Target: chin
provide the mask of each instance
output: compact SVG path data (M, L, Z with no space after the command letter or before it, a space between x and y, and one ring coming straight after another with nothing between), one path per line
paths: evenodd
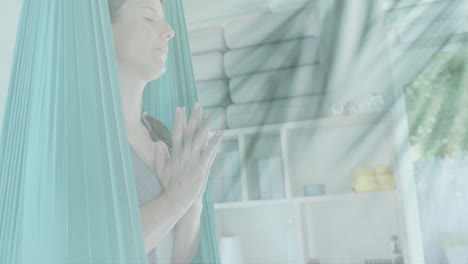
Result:
M153 80L160 78L166 71L166 68L164 67L160 69L157 70L159 71L155 71L155 73L153 75L152 81Z
M148 82L152 81L161 77L166 72L166 68L164 64L161 68L161 65L157 65L152 67L152 71L146 74L147 78L145 78Z

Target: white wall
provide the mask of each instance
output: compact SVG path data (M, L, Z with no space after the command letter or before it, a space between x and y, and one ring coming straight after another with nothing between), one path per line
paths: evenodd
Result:
M2 2L2 8L0 8L0 130L2 126L8 87L15 44L17 27L22 1L18 0L7 0Z
M307 2L312 0L183 0L185 16L186 18L187 28L190 30L212 26L216 26L221 25L233 18L241 16L250 13L267 10L275 11L276 10L282 10L286 8L293 8L302 6Z

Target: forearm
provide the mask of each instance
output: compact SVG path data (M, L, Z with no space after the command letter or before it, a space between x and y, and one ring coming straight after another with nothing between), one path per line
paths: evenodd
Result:
M184 215L188 209L173 202L174 200L170 195L164 194L140 208L140 213L145 244L146 253L148 253L159 244L159 243L170 231Z
M184 216L180 219L175 228L174 241L172 253L172 262L170 263L175 263L179 264L184 263L191 263L199 247L200 237L200 224L203 205L200 199L200 202L194 203Z

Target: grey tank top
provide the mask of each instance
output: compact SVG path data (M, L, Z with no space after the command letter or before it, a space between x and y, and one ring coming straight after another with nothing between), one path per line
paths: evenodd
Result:
M155 171L147 165L134 148L129 144L130 147L134 172L137 195L140 208L160 196L162 192L162 187ZM171 263L173 242L174 242L174 228L172 228L168 234L159 242L159 244L148 253L147 258L148 264L167 264ZM148 128L154 136L155 134L148 126Z

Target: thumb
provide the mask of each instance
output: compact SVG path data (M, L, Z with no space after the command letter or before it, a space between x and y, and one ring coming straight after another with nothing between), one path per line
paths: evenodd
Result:
M156 172L161 180L163 170L165 166L166 162L166 161L160 144L159 141L155 142L153 146L154 150L154 160L155 164Z
M162 141L158 141L158 145L162 154L164 163L166 165L170 158L170 154L167 145Z

